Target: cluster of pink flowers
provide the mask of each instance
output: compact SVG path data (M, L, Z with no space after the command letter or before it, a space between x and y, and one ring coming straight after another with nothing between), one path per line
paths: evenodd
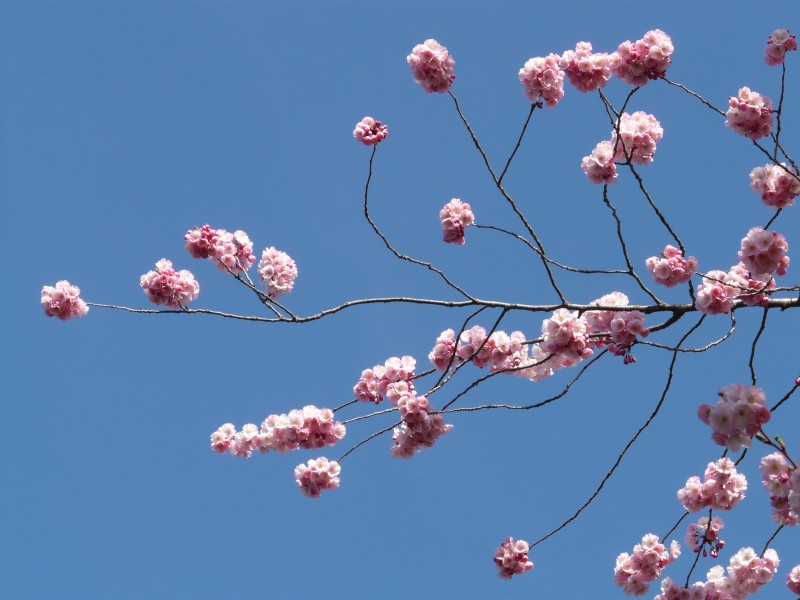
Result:
M655 596L654 600L710 600L706 595L706 585L700 582L693 584L690 588L685 588L671 579L670 577L666 577L660 584L661 593Z
M447 329L442 332L436 340L435 344L428 356L429 360L435 368L441 371L445 371L453 362L456 345L455 334L454 329Z
M531 103L537 104L543 99L547 107L555 107L564 95L564 88L563 90L565 72L560 69L561 58L559 55L550 53L547 57L537 57L529 59L520 70L518 76L523 86L523 93Z
M273 247L269 247L263 251L261 260L259 261L258 270L261 282L267 287L267 295L274 300L282 294L291 292L293 288L295 280L299 274L294 260L287 254Z
M388 126L382 124L381 121L376 120L371 117L367 116L357 123L352 135L356 140L361 142L365 145L376 145L388 135Z
M725 542L719 538L719 532L724 527L724 523L722 519L718 517L714 517L709 521L709 517L702 517L695 523L691 523L687 528L685 540L688 546L696 553L702 552L704 557L709 554L716 559L720 550L724 548Z
M338 488L340 481L339 475L341 471L340 465L335 461L330 461L324 457L309 460L307 464L300 464L295 469L295 479L299 488L303 494L309 497L314 498L320 497L322 491L331 490Z
M726 125L734 131L753 140L757 140L770 134L773 126L773 105L771 99L751 90L747 87L742 87L739 91L737 97L729 98L729 108L726 114Z
M212 230L208 224L200 228L196 227L188 231L184 237L186 250L195 258L200 259L210 258L217 268L226 272L240 273L249 269L255 261L253 253L253 244L245 232L240 230L231 233L223 229Z
M617 178L617 169L614 160L614 150L612 142L608 141L603 141L598 143L590 155L583 158L580 166L591 183L598 184L614 184Z
M659 541L659 537L653 534L646 534L642 539L641 543L635 546L632 554L622 553L617 557L614 572L614 579L617 585L622 587L626 595L642 595L647 592L650 583L659 578L664 567L679 557L680 553L680 546L676 541L672 541L669 549Z
M428 39L422 44L415 46L407 59L415 81L428 93L434 92L445 93L449 90L455 78L454 70L455 62L446 48L433 39Z
M574 50L568 50L563 53L560 59L560 65L572 85L581 92L590 92L604 87L611 78L611 55L604 53L593 53L591 42L579 42Z
M732 266L728 273L718 270L709 271L703 279L703 283L698 288L695 305L699 311L705 314L727 314L732 308L734 299L740 299L746 306L766 306L769 300L767 296L771 294L775 287L774 279L769 275L753 276L742 262Z
M701 482L698 476L693 476L688 479L685 486L677 492L677 498L688 512L693 513L706 508L722 510L729 510L733 508L744 498L747 487L747 482L745 476L737 472L735 464L729 458L725 457L708 464L705 473L705 481Z
M149 300L157 305L165 305L172 308L184 308L198 296L200 288L199 284L188 270L175 271L170 260L162 259L156 263L156 269L143 274L140 278L140 286L148 296Z
M722 446L727 446L730 450L737 452L743 447L750 448L752 441L752 436L758 432L763 424L768 422L771 417L771 411L765 406L766 398L764 391L760 387L740 384L731 384L719 391L719 399L715 407L705 403L698 408L698 415L701 421L713 428L712 440Z
M298 449L316 449L338 443L346 435L346 428L342 423L334 420L334 414L332 410L309 405L301 409L295 409L286 414L271 414L265 419L260 428L253 424L245 424L238 433L233 424L227 423L223 425L211 435L211 448L220 453L229 452L233 455L249 458L254 450L265 453L271 450L282 452Z
M692 276L696 271L698 267L698 262L696 258L692 256L684 258L682 251L668 244L661 254L661 258L655 256L651 257L646 260L646 266L656 283L670 287L689 282Z
M797 50L798 46L796 36L786 29L777 29L769 36L765 52L765 63L771 66L775 66L784 62L786 52Z
M462 202L460 199L454 198L441 209L439 214L443 236L443 241L447 243L454 243L460 245L465 244L464 232L466 227L473 225L475 222L474 215L469 204Z
M523 540L519 540L515 541L512 537L508 537L496 550L494 556L494 561L499 570L498 575L502 578L509 579L514 575L521 574L532 569L534 565L529 559L528 554L529 550L529 546L527 542Z
M662 139L664 131L659 122L653 115L638 110L632 114L624 113L620 116L619 131L619 142L616 129L612 131L612 144L616 149L615 160L620 161L630 161L636 164L646 165L653 161L657 143Z
M43 286L41 293L41 304L47 317L56 317L61 320L67 320L71 318L79 318L85 316L88 312L89 308L85 301L80 298L80 288L71 284L67 280L57 281L56 286Z
M422 396L417 396L413 393L408 393L401 396L397 404L402 420L400 427L394 428L393 433L394 446L391 447L391 452L395 457L409 459L419 452L422 447L432 447L437 439L449 431L453 426L445 423L441 414L435 414L426 397Z
M800 564L792 569L787 576L787 586L790 591L800 596Z
M593 352L589 338L585 319L574 312L562 308L556 310L550 318L543 320L542 327L542 333L543 339L540 345L541 349L545 354L554 354L554 361L558 367L567 367L572 366L592 356Z
M649 80L653 80L663 77L671 63L671 55L675 51L670 36L660 30L656 29L647 32L642 39L635 42L624 41L613 54L611 67L614 75L631 85L640 86L645 84Z
M366 402L380 403L386 397L392 404L397 405L402 395L414 393L413 379L416 362L412 356L403 356L402 358L394 357L387 359L383 365L377 365L372 368L363 371L353 390L356 399Z
M610 352L617 356L623 356L625 364L632 364L636 360L631 353L631 347L638 337L645 337L649 336L649 330L645 326L645 315L639 311L600 311L587 311L584 316L586 322L591 344L598 347L607 345ZM615 291L589 303L599 307L614 307L627 306L629 300L625 294Z
M788 249L788 243L783 235L773 231L766 231L759 227L752 227L741 241L741 249L739 253L739 258L747 270L755 277L774 274L785 276L790 260L786 253Z
M772 517L775 522L781 525L797 525L800 518L800 470L789 465L782 453L777 452L763 457L759 465L762 476L762 482L764 487L770 495L770 503L773 510Z
M796 196L800 196L800 178L797 173L787 172L788 167L784 164L780 166L770 163L760 167L756 167L749 174L751 189L760 195L762 202L768 206L781 209L794 204Z

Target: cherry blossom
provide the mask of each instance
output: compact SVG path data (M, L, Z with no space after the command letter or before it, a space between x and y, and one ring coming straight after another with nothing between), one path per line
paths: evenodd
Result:
M443 241L447 243L454 243L461 246L465 243L464 232L466 227L474 225L475 219L470 205L457 198L453 198L441 209L439 214L443 236Z
M737 96L729 98L729 108L726 114L726 125L734 131L753 140L757 140L770 134L773 126L773 104L769 98L751 90L747 87L741 87Z
M796 565L798 566L793 567L791 571L787 575L787 586L789 590L795 594L800 595L800 564Z
M433 365L440 371L445 371L449 365L453 364L453 356L455 352L456 341L455 340L455 333L453 329L447 329L441 333L437 339L434 347L429 354L428 358Z
M738 384L731 384L720 390L719 399L715 407L705 403L698 408L698 415L701 421L712 427L713 432L711 437L716 443L737 452L743 447L750 448L752 441L752 436L758 433L762 425L768 422L771 416L770 410L765 406L766 396L761 388L754 386Z
M508 537L496 550L494 556L494 561L499 570L498 575L502 578L509 579L514 575L521 574L532 569L534 565L529 559L528 554L529 550L529 546L527 542L523 540L519 540L515 541L512 537Z
M616 129L612 131L612 144L616 149L615 160L623 162L629 160L635 164L646 165L653 161L657 143L662 139L664 131L659 122L654 116L638 110L632 114L623 113L620 118L618 135Z
M388 358L383 365L377 365L372 368L363 371L359 380L353 388L353 392L357 400L378 404L386 397L396 406L402 395L414 392L413 380L416 363L415 359L409 355L401 358L395 357Z
M647 32L642 38L634 43L629 41L623 42L611 56L611 67L614 75L631 85L640 86L645 84L650 80L654 80L664 76L671 63L671 55L675 51L670 36L660 30L656 29Z
M339 475L341 471L339 464L335 461L330 461L324 457L309 460L307 464L300 464L295 469L295 479L299 488L304 495L314 498L320 497L322 491L331 490L338 488L340 481Z
M409 393L401 396L397 404L402 420L400 427L394 428L393 433L394 446L390 449L394 457L409 459L419 452L422 447L430 447L434 445L437 439L454 427L445 423L442 414L435 414L426 397Z
M766 306L769 301L768 296L775 290L775 280L769 275L761 275L757 277L753 276L748 270L742 262L732 266L725 278L725 283L732 294L743 302L746 306Z
M789 259L786 255L788 248L788 243L783 235L773 231L766 231L759 227L752 227L741 241L741 249L739 253L739 258L743 264L754 276L769 275L775 274L780 275L785 275L789 264Z
M569 49L563 53L559 62L560 67L567 76L571 84L581 92L590 92L605 87L611 76L611 55L606 53L593 53L591 42L578 42L574 51Z
M713 517L709 523L709 517L702 517L695 523L691 523L687 528L685 539L688 546L696 553L702 552L703 556L710 555L715 558L718 556L720 550L724 548L725 542L719 538L719 531L724 527L724 523L722 519L718 517Z
M149 300L157 305L165 305L172 308L184 308L193 300L197 298L200 288L199 284L188 270L177 271L173 270L171 261L163 258L156 263L156 269L143 274L140 278L140 286L148 296Z
M289 255L273 247L269 247L263 251L261 260L258 265L258 271L261 282L267 287L267 294L272 300L276 299L281 295L292 291L298 272L295 262Z
M187 232L184 237L186 250L196 259L206 259L214 255L215 244L219 236L217 230L212 230L207 223L201 228L195 227Z
M760 557L751 547L741 548L730 560L727 570L727 576L734 591L734 598L743 598L759 591L760 587L770 581L777 570L780 562L777 552L769 547Z
M705 479L702 483L698 476L693 476L688 479L686 485L678 491L677 498L688 512L693 513L706 508L729 510L733 508L744 498L747 487L747 482L745 476L737 472L735 465L729 458L725 457L708 464L705 473Z
M550 54L546 57L537 57L529 59L520 70L518 75L520 81L523 85L523 93L531 103L536 104L543 100L547 107L555 107L564 95L563 87L564 73L560 67L561 57L555 54Z
M357 123L352 135L356 140L361 142L365 145L376 145L388 135L388 126L384 125L371 117L367 116Z
M634 547L632 554L622 553L617 557L614 572L614 579L617 585L623 588L626 595L642 595L646 593L650 583L659 578L664 567L679 557L680 553L680 546L676 541L672 541L669 549L659 541L659 537L650 533L643 536L641 543Z
M655 596L654 600L708 600L706 593L706 587L702 582L694 583L690 588L685 588L672 580L671 578L667 577L661 583L661 593Z
M411 68L414 79L426 92L444 93L448 92L455 78L454 70L455 62L446 48L433 39L428 39L422 44L416 45L406 59Z
M696 308L705 315L728 314L733 306L733 299L738 295L739 291L735 287L727 285L728 273L718 270L713 270L708 272L703 279L703 283L698 288L695 303Z
M772 66L785 63L784 62L786 52L797 50L798 46L795 35L790 33L788 29L777 29L769 36L765 52L765 64Z
M600 184L614 184L617 178L617 170L614 160L614 154L613 143L609 141L603 141L598 143L590 155L583 158L581 163L581 167L591 183Z
M66 280L60 280L53 286L43 286L41 292L41 304L47 317L56 317L61 320L67 320L73 318L79 318L84 316L88 313L89 307L84 300L80 298L80 288L71 284Z
M209 252L209 257L218 269L224 272L240 273L249 269L255 261L253 253L253 244L246 233L240 229L232 233L222 229L218 229L212 246Z
M661 254L661 258L655 256L651 257L646 260L646 266L656 283L670 287L689 282L692 276L696 271L698 267L698 262L696 258L692 256L684 258L682 251L668 244Z
M780 166L770 163L754 168L749 174L751 189L760 195L762 202L768 206L781 209L794 204L796 196L800 196L800 178L797 173L792 173L784 162Z
M571 312L566 309L557 309L550 318L544 320L542 326L543 340L540 345L542 352L555 355L554 366L563 367L572 366L584 359L591 357L593 353L588 336L586 322L577 312Z
M759 465L762 476L762 485L770 495L770 504L773 510L772 518L777 524L792 526L797 524L800 517L800 479L800 471L791 468L789 464L781 453L776 452L762 458ZM790 497L795 505L790 503Z

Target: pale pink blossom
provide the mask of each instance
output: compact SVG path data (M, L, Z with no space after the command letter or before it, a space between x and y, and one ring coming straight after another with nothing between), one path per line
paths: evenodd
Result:
M590 155L583 158L580 166L587 176L590 182L597 184L612 184L616 182L617 176L617 170L614 161L614 151L612 142L608 141L603 141L598 143Z
M632 114L622 113L619 124L619 136L615 128L612 132L611 145L616 148L615 160L624 162L629 160L635 164L646 165L653 161L657 143L662 139L664 131L659 122L653 115L638 110Z
M550 318L543 320L542 331L543 340L540 345L542 351L547 354L554 354L554 366L558 368L572 366L583 360L592 356L593 352L589 341L585 319L576 312L571 312L566 309L557 309Z
M796 36L786 29L777 29L769 36L765 52L765 63L771 66L775 66L784 62L786 52L797 50L798 46Z
M356 140L361 142L365 145L376 145L388 135L388 126L382 124L381 121L376 120L371 117L367 116L357 123L352 135Z
M199 284L188 270L174 271L170 260L162 259L156 263L156 269L143 274L140 278L140 285L148 297L150 301L157 305L165 305L171 308L184 308L193 300L197 298L200 288Z
M752 227L741 241L741 249L739 253L739 258L750 273L757 277L764 275L785 275L790 261L786 253L788 249L788 243L783 235L773 231L766 231L759 227Z
M753 140L757 140L770 134L773 126L773 105L771 99L751 90L747 87L741 87L737 96L729 98L729 108L726 114L726 125L734 131Z
M564 96L563 83L565 73L560 68L561 57L552 53L545 57L537 57L529 59L520 70L518 75L523 87L523 93L531 103L536 104L543 100L547 107L555 107L559 101Z
M552 376L554 372L554 367L559 368L555 363L551 355L543 351L539 344L535 344L530 347L530 352L527 357L523 357L518 367L523 367L513 372L518 376L523 377L535 382L539 382L547 377Z
M211 434L211 448L217 452L222 453L226 452L229 448L232 441L237 432L235 426L231 423L226 423L219 427L215 432Z
M787 587L791 592L800 596L800 564L799 564L793 568L787 575Z
M454 356L456 343L455 338L455 332L451 329L447 329L441 333L437 339L434 347L428 355L429 360L438 370L445 371L450 365L454 363L453 356Z
M789 464L781 453L776 452L762 458L759 465L762 476L762 485L770 495L770 504L772 508L772 520L781 525L786 525L790 526L797 525L800 514L800 472L796 469L791 469ZM792 507L790 502L791 497L796 506Z
M674 50L671 38L661 30L656 29L647 32L642 38L634 43L629 41L623 42L611 56L611 68L614 75L631 85L640 86L652 80L663 77L671 63L671 56Z
M760 557L753 549L748 547L740 549L730 560L727 570L727 578L729 579L736 598L742 598L757 593L762 586L770 581L777 570L780 561L776 551L769 547Z
M324 457L319 458L309 460L307 464L300 464L295 469L295 479L299 488L304 495L314 498L320 497L322 491L337 489L341 481L339 477L341 469L337 461L330 461Z
M658 535L646 534L642 539L641 543L635 546L632 553L622 553L617 557L614 572L614 579L617 585L621 587L626 595L642 595L646 593L650 583L659 578L664 567L665 567L680 556L680 546L676 541L672 541L669 549L659 541Z
M571 84L582 92L589 92L605 87L611 76L611 55L606 53L593 53L591 42L578 42L574 51L569 49L563 53L560 59L559 64L567 76Z
M759 432L761 426L769 421L771 417L771 412L766 406L766 397L764 392L760 387L740 384L731 384L719 391L719 399L716 405L702 404L698 410L698 415L701 421L712 427L712 440L721 446L725 446L736 453L743 447L750 448L752 441L752 436Z
M465 243L464 232L466 227L474 225L475 221L474 215L469 204L462 202L459 198L454 198L441 209L439 214L443 236L443 241L447 243L454 243L461 246Z
M427 93L435 92L444 93L448 92L455 78L454 70L455 62L446 48L433 39L428 39L422 44L416 45L406 59L411 68L414 79Z
M494 561L499 570L498 575L502 578L509 579L514 575L521 574L532 569L534 565L529 559L528 554L529 550L529 546L527 542L523 540L519 540L515 541L512 537L508 537L496 550L494 556Z
M482 348L486 339L486 330L482 327L476 325L460 334L458 344L456 351L458 357L465 361L472 360L473 364L479 368L482 368L488 365L490 361L490 356L488 351L484 351Z
M258 265L258 271L261 282L267 287L267 294L272 300L276 299L281 295L292 291L298 272L295 262L289 255L273 247L269 247L263 251L261 260Z
M218 236L218 230L212 230L207 223L202 228L195 227L187 232L184 237L186 250L196 259L206 259L213 255L215 246Z
M713 517L709 523L709 517L702 517L695 523L691 523L687 528L685 539L688 546L696 553L702 553L704 557L709 554L716 559L720 550L724 548L725 542L719 538L719 532L724 527L724 523L722 519L718 517Z
M754 168L749 175L751 189L760 195L762 202L768 206L781 209L794 204L796 196L800 196L800 177L782 162L782 166L769 163L761 167Z
M769 275L760 275L756 277L751 274L742 262L732 266L725 278L725 283L735 296L748 306L766 306L769 302L768 296L772 294L775 288L775 280Z
M80 288L71 284L66 280L60 280L53 286L43 286L41 292L41 304L47 317L56 317L61 320L67 320L71 318L79 318L84 316L88 313L89 307L84 300L80 298Z
M695 303L695 307L704 314L714 315L717 314L728 314L733 306L733 300L737 296L739 291L734 287L727 285L728 273L718 270L713 270L708 272L703 279L703 283L698 288Z
M412 356L403 356L402 358L391 357L385 361L384 365L377 365L372 368L363 371L359 380L353 388L353 392L357 400L378 404L385 398L396 405L401 395L414 393L413 379L416 362Z
M747 487L747 482L745 476L737 472L735 465L729 458L725 457L708 464L705 473L705 479L702 483L698 476L693 476L688 479L686 485L678 491L677 498L688 512L693 513L707 507L720 510L729 510L733 508L744 498Z
M661 593L655 596L654 600L709 600L706 596L705 585L701 582L697 582L693 584L689 588L685 588L668 577L661 581Z
M253 254L253 244L246 233L240 229L232 233L222 229L218 229L209 252L209 257L218 269L225 272L239 273L248 270L256 260Z
M393 438L394 444L390 450L394 457L410 459L424 447L432 447L437 439L449 431L453 426L445 423L442 415L436 413L429 403L426 397L413 394L407 394L400 397L397 404L402 420L400 427L395 427L393 431Z
M651 257L646 260L646 267L651 274L655 282L670 287L689 282L692 276L696 271L698 267L698 262L696 258L692 256L684 258L682 251L668 244L661 254L661 258L655 256Z

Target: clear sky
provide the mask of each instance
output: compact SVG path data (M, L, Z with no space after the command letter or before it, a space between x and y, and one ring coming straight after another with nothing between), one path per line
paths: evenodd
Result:
M749 383L748 356L763 312L741 309L731 340L707 353L681 355L664 407L593 504L570 526L531 551L535 569L509 582L498 579L491 555L506 535L534 541L552 530L586 500L662 395L670 353L637 346L635 366L606 355L563 399L536 411L460 413L447 417L455 429L408 462L390 456L391 436L376 438L342 461L342 487L315 501L301 496L293 481L294 466L320 454L336 458L361 439L391 423L388 416L353 423L340 447L254 457L248 461L210 451L208 437L223 422L246 423L308 404L332 407L348 402L360 372L393 356L414 355L422 371L437 335L449 326L458 330L468 312L386 304L359 308L299 326L245 323L203 315L139 315L93 308L86 318L64 323L45 318L39 305L40 287L67 278L92 302L147 307L138 278L164 256L195 274L202 288L194 306L244 314L267 314L250 292L183 249L183 234L196 224L247 232L259 251L273 245L294 257L300 274L286 305L306 315L351 299L398 295L457 300L435 275L392 258L363 219L363 195L370 150L352 140L353 125L366 114L385 121L391 131L377 152L370 196L374 217L400 251L434 263L479 297L533 304L556 302L540 264L520 243L491 231L468 230L465 247L442 244L437 211L454 196L470 203L480 223L516 228L447 96L424 93L413 81L405 59L414 45L432 37L447 46L457 62L453 91L494 164L503 164L530 109L516 74L528 58L563 52L583 40L606 52L657 27L671 35L676 49L668 75L721 106L745 84L777 101L781 70L762 64L766 38L777 27L800 31L797 2L731 3L553 2L3 2L0 7L0 209L7 228L3 250L2 416L0 522L0 596L7 598L212 598L259 595L274 598L619 598L612 576L615 557L650 532L663 535L683 512L674 492L722 453L694 412L727 383ZM773 215L748 187L748 172L766 161L750 142L726 129L722 117L659 80L645 85L628 108L655 114L666 131L652 164L641 169L646 186L704 270L729 268L747 230ZM568 84L557 108L537 111L505 183L556 260L585 268L623 268L614 226L598 187L586 182L579 161L611 131L597 94L580 94ZM771 314L754 365L770 402L786 393L797 373L797 310ZM751 484L742 507L726 515L724 562L743 545L761 549L774 529L756 466L760 447L741 464ZM671 241L628 176L610 188L637 268ZM527 405L555 395L575 375L568 369L541 383L496 376L459 401L458 407L498 402ZM558 276L570 300L585 303L617 289L639 302L647 299L627 278ZM789 57L782 139L798 158L800 76L797 51ZM794 527L773 542L783 561L768 598L788 598L784 574L800 560L800 539ZM769 425L800 455L800 408L795 395ZM782 213L774 228L788 237L793 264L782 284L797 285L798 206ZM543 314L514 313L500 327L538 336ZM711 317L691 343L701 347L724 334L731 320ZM438 408L482 373L472 368L430 400ZM691 318L649 339L669 344L688 329ZM605 92L619 108L628 88L614 79ZM664 573L683 581L691 564L686 556ZM686 289L661 290L666 300L686 302ZM368 413L371 405L342 410L342 419ZM714 561L706 558L691 579L702 579ZM489 328L499 314L488 312L474 321Z

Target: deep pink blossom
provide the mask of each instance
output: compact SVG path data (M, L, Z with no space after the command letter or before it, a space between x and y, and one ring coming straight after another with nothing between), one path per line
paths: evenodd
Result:
M253 244L246 233L242 230L238 230L232 233L222 229L218 229L212 246L209 251L209 257L218 269L224 272L240 273L249 269L255 261L255 257L253 253Z
M56 317L61 320L67 320L71 318L79 318L85 316L88 312L89 308L85 301L80 298L80 288L71 284L66 280L56 282L55 286L43 286L41 293L41 304L47 317Z
M474 215L469 204L462 202L459 198L454 198L441 209L439 214L443 236L443 241L447 243L454 243L461 246L465 243L464 232L466 227L474 225L475 221Z
M671 38L661 30L656 29L647 32L642 38L634 43L629 41L623 42L611 56L611 66L613 74L630 85L641 86L650 80L654 80L664 76L671 63L671 56L674 50Z
M529 59L520 70L518 75L523 87L523 93L531 103L536 104L543 100L547 107L555 107L559 101L564 96L563 83L565 73L560 68L561 57L555 54L550 54L546 57L537 57Z
M786 52L797 50L798 46L796 36L786 29L777 29L769 36L765 52L765 56L764 60L767 65L774 66L784 62Z
M759 227L752 227L741 241L741 249L739 253L739 258L750 273L756 276L777 274L785 276L790 260L786 253L788 249L788 243L783 235L773 231L766 231Z
M696 258L692 256L684 258L682 251L668 244L661 254L661 258L655 256L651 257L646 260L646 267L651 274L655 282L670 287L689 282L692 276L696 271L698 267L698 262Z
M357 123L352 135L356 140L361 142L365 145L376 145L388 135L388 126L384 125L371 117L367 116Z
M295 479L299 488L304 495L314 498L320 497L322 491L331 490L338 488L340 481L339 475L341 471L339 464L335 461L330 461L324 457L309 460L307 464L300 464L295 469Z
M446 48L433 39L428 39L422 44L416 45L406 59L411 68L414 79L427 93L435 92L444 93L448 92L455 78L454 70L455 62Z
M172 269L172 262L166 259L161 259L156 264L156 269L148 272L140 277L140 286L148 296L149 300L157 305L165 305L171 308L184 308L193 300L197 298L200 288L199 284L188 270L176 271Z
M598 143L590 155L583 158L581 163L581 167L587 176L590 182L597 184L614 184L617 178L617 170L614 161L614 154L613 143L609 141L603 141Z
M635 546L632 553L622 553L617 557L614 572L614 579L617 585L623 588L626 595L642 595L646 593L650 583L659 578L664 567L679 557L680 553L680 546L676 541L672 541L669 549L659 541L659 537L653 534L646 534L642 539L641 543Z
M768 206L781 209L794 204L796 196L800 196L800 177L784 164L780 166L769 163L761 167L757 167L752 170L749 176L751 189L760 195L762 202Z
M703 556L710 555L715 558L718 556L720 550L724 548L725 542L719 538L719 531L724 527L724 523L722 519L718 517L713 517L709 523L709 517L702 517L696 522L690 524L687 528L685 539L688 546L696 553L702 552Z
M728 447L732 451L737 452L743 447L749 448L752 442L752 438L771 417L771 412L766 406L766 397L764 392L760 387L740 384L731 384L719 391L719 399L716 405L702 404L698 410L698 416L704 423L711 426L713 432L711 438L719 445Z
M499 570L498 575L502 578L509 579L514 575L521 574L532 569L534 565L529 559L528 554L529 550L529 546L527 542L523 540L519 540L515 541L512 537L508 537L496 550L494 556L494 561Z
M184 237L186 250L196 259L206 259L213 255L215 246L218 236L217 230L212 230L207 223L202 228L195 227L187 232Z
M653 161L657 143L662 139L664 131L659 122L654 116L638 110L632 114L623 113L620 119L618 136L615 128L612 132L611 145L616 148L615 160L624 162L629 160L635 164L646 165Z
M693 513L708 507L720 510L729 510L733 508L744 498L747 487L747 482L745 476L737 472L735 465L729 458L725 457L708 464L705 473L705 479L702 483L698 476L693 476L688 479L686 485L678 491L677 498L688 512Z
M734 131L753 140L757 140L770 134L773 126L773 105L771 99L751 90L747 87L742 87L739 91L737 96L729 98L729 108L726 114L726 125Z
M445 424L443 416L434 412L426 397L408 393L400 397L397 404L402 420L400 427L395 427L393 431L393 438L394 444L390 450L394 457L410 459L424 447L430 447L434 445L437 439L449 431L453 426L449 424Z
M589 92L605 87L611 76L611 55L606 53L593 53L591 42L578 42L574 51L569 49L563 53L560 59L559 64L567 76L571 84L582 92Z
M263 251L261 260L258 265L258 271L261 282L267 287L267 295L273 300L277 298L281 295L292 291L298 272L295 262L289 255L273 247L269 247Z

